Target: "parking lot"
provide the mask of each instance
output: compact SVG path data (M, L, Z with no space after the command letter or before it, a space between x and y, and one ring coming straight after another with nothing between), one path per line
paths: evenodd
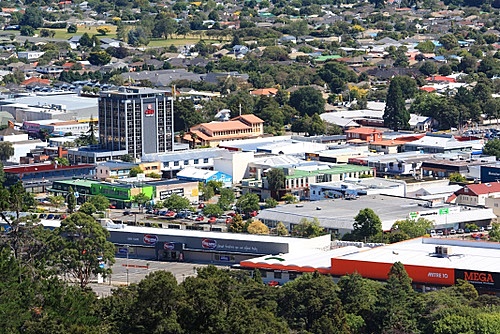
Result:
M106 278L104 283L92 283L90 286L97 295L101 297L107 296L111 294L111 290L121 286L126 286L130 284L137 283L151 273L160 270L171 272L180 284L182 282L188 277L196 276L197 274L196 269L207 266L207 264L202 264L175 262L167 262L137 259L116 258L116 262L111 268L113 272L110 277ZM220 268L227 268L229 267L217 266Z

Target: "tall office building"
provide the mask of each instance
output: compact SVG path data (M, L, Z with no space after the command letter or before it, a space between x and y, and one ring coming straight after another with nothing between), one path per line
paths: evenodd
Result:
M139 158L145 154L151 153L168 152L173 150L173 102L172 97L166 95L168 91L155 90L150 88L136 87L121 87L115 91L104 91L100 93L99 102L99 141L102 148L111 151L126 151L135 158Z

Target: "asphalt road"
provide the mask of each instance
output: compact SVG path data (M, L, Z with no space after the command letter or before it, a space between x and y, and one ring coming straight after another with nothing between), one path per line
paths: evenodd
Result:
M104 297L110 295L112 290L121 286L127 286L128 284L137 283L144 278L150 273L160 270L171 272L175 277L179 283L183 282L187 277L196 276L196 268L206 267L208 265L204 264L154 261L120 258L116 258L116 262L112 267L113 272L110 277L106 278L104 283L92 283L90 285L94 292L100 297ZM217 266L220 268L226 268L228 267Z

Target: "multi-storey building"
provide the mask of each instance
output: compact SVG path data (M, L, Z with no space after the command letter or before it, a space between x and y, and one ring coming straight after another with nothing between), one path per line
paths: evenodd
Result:
M138 158L145 154L151 153L168 152L173 150L173 105L172 98L168 96L166 91L156 90L150 88L136 87L120 87L117 91L101 91L99 101L99 140L101 148L110 151L127 151L133 158Z

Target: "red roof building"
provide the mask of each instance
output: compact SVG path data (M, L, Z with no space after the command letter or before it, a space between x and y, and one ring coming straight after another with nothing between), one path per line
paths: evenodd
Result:
M456 192L446 201L461 205L480 206L484 206L487 197L496 197L500 196L500 182L492 182L488 183L472 184L466 185L461 189Z
M382 140L382 136L383 132L380 130L374 128L362 127L361 128L351 129L345 131L347 138L347 142L351 141L356 143L362 141L369 143L378 141Z

